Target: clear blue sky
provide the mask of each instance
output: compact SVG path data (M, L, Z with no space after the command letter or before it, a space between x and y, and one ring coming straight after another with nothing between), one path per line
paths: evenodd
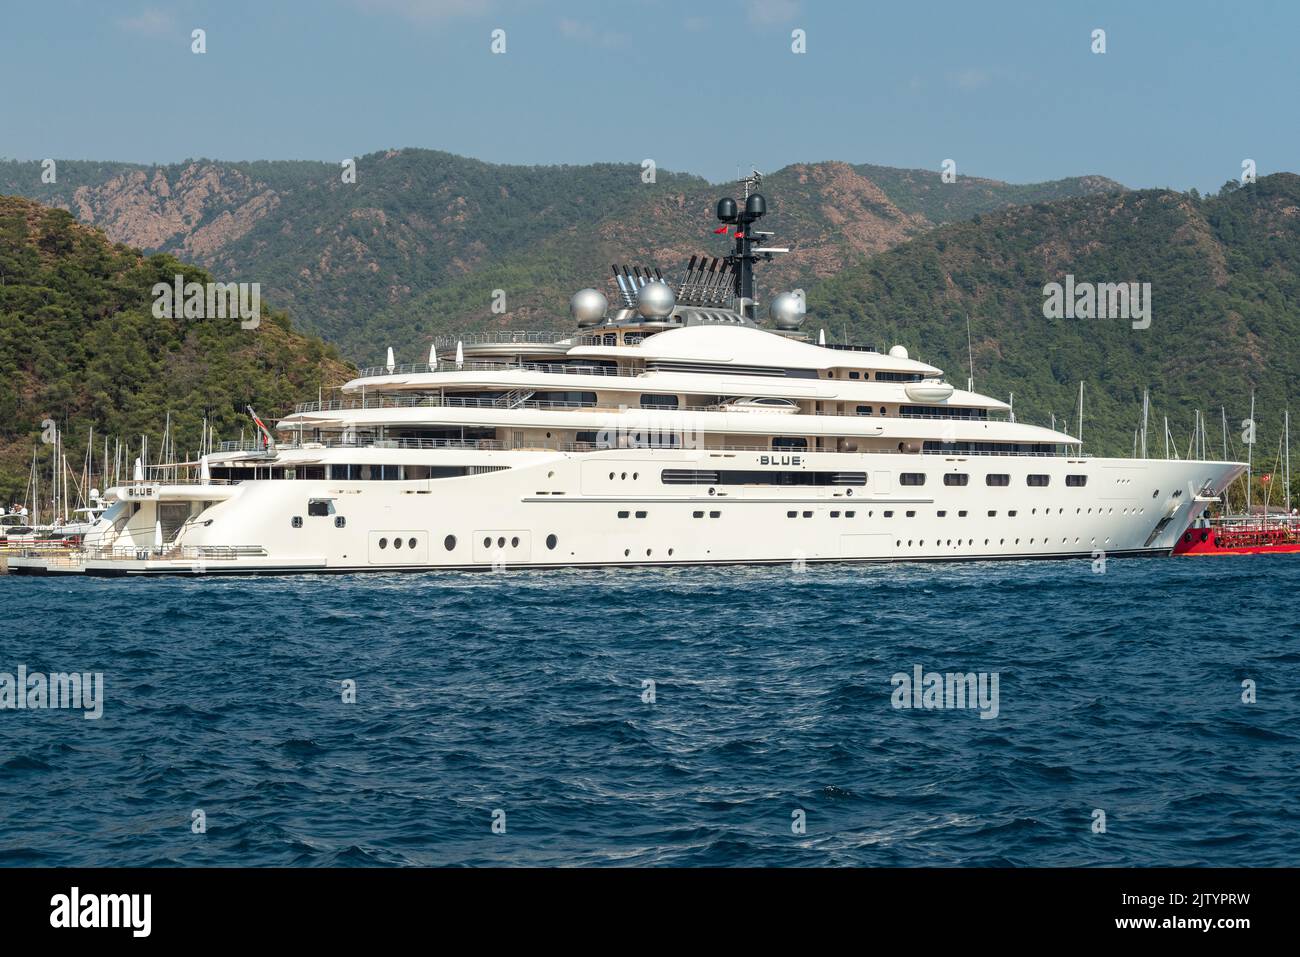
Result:
M771 171L792 162L831 159L933 169L952 157L960 173L1026 182L1097 172L1132 186L1216 189L1252 157L1261 173L1300 169L1299 58L1300 4L1180 2L819 2L815 0L564 0L319 0L314 2L166 0L0 0L0 157L93 159L161 163L190 158L339 160L385 148L409 146L442 149L490 161L544 164L655 160L661 167L730 180L740 164ZM192 29L207 30L207 54L190 53ZM1094 28L1106 29L1107 53L1089 52ZM490 32L505 29L507 53L490 53ZM794 28L806 30L807 54L790 52Z

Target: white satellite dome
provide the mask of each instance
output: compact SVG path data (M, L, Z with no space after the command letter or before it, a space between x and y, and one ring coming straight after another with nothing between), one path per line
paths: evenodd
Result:
M890 357L907 360L909 357L908 349L901 345L895 345L890 349L888 353Z
M605 295L598 290L589 287L578 290L571 298L570 309L572 318L581 326L588 326L598 324L607 313L608 303Z
M674 292L668 284L660 280L656 280L647 283L638 290L637 297L637 311L644 318L649 320L662 319L671 315L676 304Z

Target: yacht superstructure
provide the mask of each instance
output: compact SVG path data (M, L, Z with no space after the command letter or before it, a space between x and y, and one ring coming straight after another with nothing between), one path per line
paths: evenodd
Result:
M366 368L333 399L302 404L249 444L228 444L200 461L154 469L104 494L111 503L74 554L12 558L12 571L104 574L337 572L531 567L1026 558L1168 553L1191 522L1244 468L1237 462L1085 457L1077 437L1015 420L1007 403L949 385L940 369L910 357L906 349L815 344L802 334L803 302L790 292L773 297L766 326L758 323L752 264L779 253L754 226L767 210L751 179L741 202L721 200L717 213L735 247L722 258L694 257L680 279L670 283L656 267L614 267L613 303L598 289L582 289L571 300L573 331L540 333L510 331L436 340L426 362Z

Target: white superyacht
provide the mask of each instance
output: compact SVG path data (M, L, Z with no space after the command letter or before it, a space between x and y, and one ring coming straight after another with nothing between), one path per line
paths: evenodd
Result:
M721 199L717 213L735 246L721 258L696 257L671 284L656 267L614 267L613 302L597 289L582 289L571 300L572 333L500 332L435 341L427 362L367 368L332 400L302 404L249 444L231 443L199 460L145 470L104 494L110 505L74 552L12 556L11 572L35 574L253 574L642 565L1062 558L1169 553L1185 529L1245 468L1240 462L1086 457L1078 437L1015 420L1007 403L949 385L940 369L908 357L907 349L815 344L802 334L803 300L790 292L773 297L763 326L753 285L753 264L781 253L755 225L767 208L751 177L741 200Z

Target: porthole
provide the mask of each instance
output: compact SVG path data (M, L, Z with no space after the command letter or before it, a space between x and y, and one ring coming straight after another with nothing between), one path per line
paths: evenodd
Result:
M402 548L403 543L400 538L395 538L393 544L394 548L398 549Z
M547 549L554 550L558 544L558 540L556 534L549 534L546 540Z
M445 549L450 552L456 548L457 541L454 535L448 535L444 540Z
M520 541L519 537L512 537L511 542L511 547L515 548L519 547Z
M378 542L379 549L386 549L389 541L385 538L380 538Z
M409 538L408 541L408 548L414 549L417 543L415 538Z
M300 516L293 516L291 520L291 527L296 528L301 528L303 525L303 518Z
M625 549L624 553L625 557L631 556L630 555L630 549Z
M506 541L503 535L497 539L497 547L500 549L505 547Z
M639 477L639 473L635 472L634 472L632 476L633 480L637 480Z
M345 527L346 523L346 518L343 516L336 516L334 522L336 528L341 528Z
M485 537L483 540L483 548L490 548L492 543L491 537Z

